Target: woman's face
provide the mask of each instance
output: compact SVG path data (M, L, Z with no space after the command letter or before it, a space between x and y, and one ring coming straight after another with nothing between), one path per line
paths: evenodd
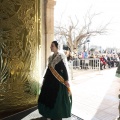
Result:
M57 52L58 48L56 47L54 43L52 43L50 48L51 48L52 53L53 52Z

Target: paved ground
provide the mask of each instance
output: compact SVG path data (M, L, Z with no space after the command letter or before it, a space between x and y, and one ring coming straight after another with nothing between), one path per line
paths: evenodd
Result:
M118 106L119 100L118 102L118 97L120 86L120 79L116 78L115 75L116 68L111 68L113 69L108 69L106 70L93 72L87 71L73 70L73 74L74 78L71 82L71 86L73 97L73 104L72 113L76 115L85 120L115 120L118 115ZM35 111L29 114L21 120L39 120L40 116L37 109ZM71 119L62 119L65 120L69 120ZM76 120L77 119L73 119L71 120Z
M83 72L79 73L81 72L78 70L74 70L74 75L73 73L74 79L72 80L73 102L73 107L72 111L75 115L79 116L85 120L115 120L115 119L118 115L118 106L119 100L118 102L118 97L120 86L120 79L116 78L115 75L116 68L111 68L113 69L109 69L98 72L88 72L90 73Z

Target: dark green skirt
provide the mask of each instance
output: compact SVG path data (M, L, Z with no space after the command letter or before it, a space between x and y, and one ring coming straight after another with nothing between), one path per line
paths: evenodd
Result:
M72 96L68 94L68 92L66 86L64 86L64 85L60 83L60 85L58 93L56 100L56 103L54 104L54 108L51 109L46 106L45 105L40 103L39 101L38 104L38 108L39 112L43 117L48 118L56 119L65 118L71 117L71 113L72 101Z

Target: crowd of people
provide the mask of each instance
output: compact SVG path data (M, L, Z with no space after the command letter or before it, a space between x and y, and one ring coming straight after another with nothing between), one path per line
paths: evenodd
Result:
M119 65L120 57L118 54L113 53L107 54L109 53L105 54L107 53L99 54L95 54L91 53L93 54L88 54L85 52L82 53L77 55L76 52L73 56L73 57L70 55L67 56L68 61L71 60L75 61L77 59L81 60L86 59L92 58L92 60L90 60L90 65L94 67L94 65L97 65L98 67L99 63L96 59L99 59L100 61L100 69L102 70L108 68L106 67L110 68L117 67Z
M107 54L97 55L93 55L93 54L87 58L96 58L100 59L100 68L101 70L106 69L107 65L109 67L107 68L117 67L119 64L119 60L120 62L119 56L116 54Z

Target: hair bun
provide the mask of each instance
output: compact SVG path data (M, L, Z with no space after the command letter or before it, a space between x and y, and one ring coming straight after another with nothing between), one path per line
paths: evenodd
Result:
M51 42L54 43L56 47L57 49L58 47L58 42L56 41Z

